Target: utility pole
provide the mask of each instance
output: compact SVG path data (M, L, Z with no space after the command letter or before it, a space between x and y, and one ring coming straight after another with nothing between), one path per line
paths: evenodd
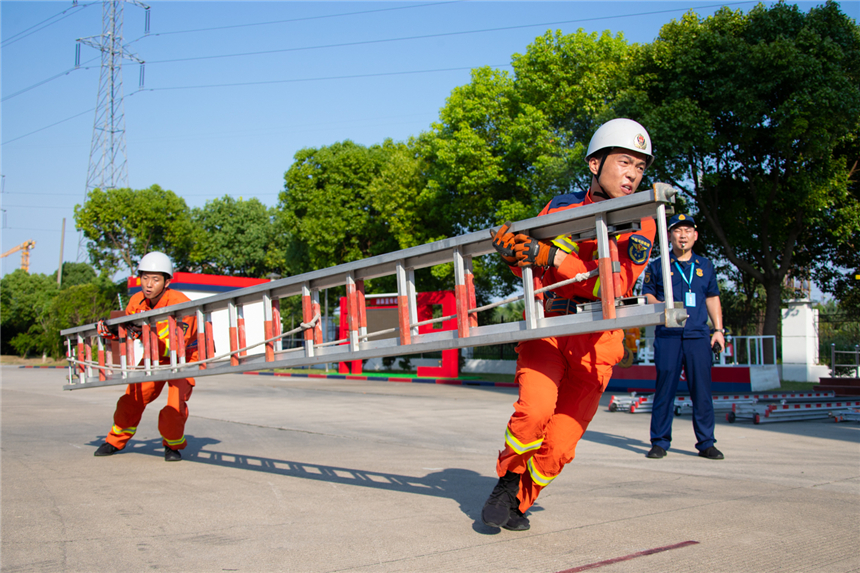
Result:
M141 65L139 87L143 88L144 76L144 61L131 53L123 43L123 9L126 1L146 10L145 34L149 34L149 7L137 0L103 0L103 30L101 35L77 39L75 65L79 68L81 44L93 47L101 52L100 77L84 201L91 190L98 188L105 190L128 186L128 177L122 79L122 60L127 59ZM83 236L81 232L78 247L78 260L82 255L84 247Z
M57 275L57 282L58 288L61 288L62 284L63 261L64 257L64 242L65 230L66 218L62 218L62 225L60 246L59 265Z

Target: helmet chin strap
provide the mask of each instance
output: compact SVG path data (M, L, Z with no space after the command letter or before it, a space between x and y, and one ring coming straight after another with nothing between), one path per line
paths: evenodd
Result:
M600 182L600 176L605 163L607 157L613 148L610 148L604 153L599 166L597 174L594 176L597 182L598 190L592 193L593 198L595 196L606 200L610 199L610 197L603 188Z

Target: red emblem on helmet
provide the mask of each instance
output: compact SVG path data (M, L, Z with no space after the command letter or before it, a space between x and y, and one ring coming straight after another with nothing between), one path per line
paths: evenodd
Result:
M646 149L646 142L645 137L641 134L637 134L634 140L634 144L637 149L642 149L642 150Z

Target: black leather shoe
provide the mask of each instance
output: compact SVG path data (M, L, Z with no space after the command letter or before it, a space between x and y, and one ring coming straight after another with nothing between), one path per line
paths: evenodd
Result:
M504 529L512 531L526 531L531 527L528 518L517 508L515 508L510 511L509 518L506 524L502 526Z
M497 484L487 500L482 510L482 519L485 524L491 527L504 527L510 519L512 514L512 510L519 506L519 501L517 495L519 490L520 474L508 471L506 475L500 478Z
M165 461L180 461L182 458L180 453L178 450L174 450L168 447L165 447Z
M712 446L705 450L699 451L699 456L704 458L716 460L720 460L724 459L723 453L719 451L716 447Z
M108 443L104 443L94 452L94 456L99 457L112 455L121 450Z
M665 457L667 453L666 450L659 446L654 445L649 451L646 455L647 458L655 459L659 459Z

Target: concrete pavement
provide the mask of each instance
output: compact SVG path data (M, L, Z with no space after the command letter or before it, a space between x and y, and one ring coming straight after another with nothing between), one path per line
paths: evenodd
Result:
M196 571L284 572L568 572L588 570L612 572L860 571L860 424L818 421L763 424L717 422L718 445L727 458L717 462L697 457L689 415L674 420L675 446L664 460L647 460L649 414L608 413L608 394L577 452L577 459L547 488L530 512L531 530L518 533L488 528L480 522L481 506L496 482L494 463L517 392L513 389L233 375L201 378L189 402L188 441L181 463L165 463L157 429L158 410L166 403L166 394L149 407L130 446L115 456L95 459L93 452L104 439L121 386L63 392L64 370L34 370L3 366L2 373L2 497L0 567L3 572Z

